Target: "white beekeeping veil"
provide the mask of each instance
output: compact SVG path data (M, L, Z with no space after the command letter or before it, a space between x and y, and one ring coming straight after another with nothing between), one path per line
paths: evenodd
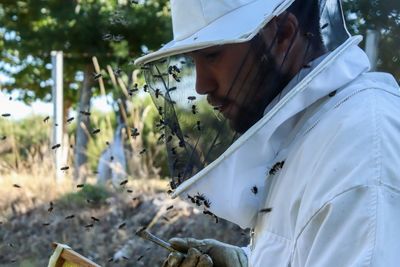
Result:
M317 33L302 32L312 43L317 37L326 51L332 51L345 42L349 37L343 18L340 0L312 0L297 2L290 0L172 0L171 4L174 35L174 39L157 51L146 55L136 60L136 64L142 65L148 89L160 115L158 126L161 135L159 140L167 145L172 190L178 188L177 193L185 192L190 189L191 185L207 176L215 168L229 169L232 164L252 164L241 162L232 162L225 164L224 160L245 142L251 142L252 129L257 126L267 106L271 101L263 90L275 91L274 97L287 85L287 77L281 73L281 68L286 62L276 66L271 60L270 45L266 45L260 32L274 17L281 16L284 21L293 6L305 14L300 14L300 23L308 23L309 16L319 16L319 26L317 20ZM233 80L224 98L241 98L242 113L238 115L235 121L225 118L223 100L218 103L213 103L203 94L196 92L196 68L189 53L210 47L249 42L249 51L240 63L231 67ZM244 75L242 66L247 64L251 57L252 65ZM228 189L231 185L228 181L231 177L213 177L217 179L226 179ZM311 50L308 46L303 52L305 60ZM245 151L250 155L258 151ZM256 176L259 174L248 172L248 175ZM223 188L214 188L214 190L223 190ZM303 62L304 67L309 62Z

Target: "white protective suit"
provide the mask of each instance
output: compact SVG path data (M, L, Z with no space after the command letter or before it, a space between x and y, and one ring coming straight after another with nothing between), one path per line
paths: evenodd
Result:
M235 142L216 162L177 188L175 195L204 193L212 203L210 210L219 216L236 223L243 228L254 228L254 235L251 245L245 249L249 259L249 265L255 267L308 266L319 267L372 266L400 266L400 95L398 86L392 75L381 73L369 73L369 62L365 53L357 46L360 37L352 37L330 54L317 60L305 78L295 77L284 90L287 94L267 108L268 112L261 120ZM274 172L269 171L275 163L284 161L283 168ZM264 208L273 208L269 213L258 212ZM251 190L257 186L257 193Z
M272 137L278 153L275 159L286 162L280 172L270 176L268 191L264 207L273 207L272 212L259 215L257 219L253 249L250 253L250 266L400 266L400 97L398 85L391 75L380 73L367 73L369 66L368 59L361 49L354 45L348 48L332 62L327 70L318 75L304 92L306 96L309 90L320 94L319 100L288 121ZM334 90L338 90L335 95L327 95Z

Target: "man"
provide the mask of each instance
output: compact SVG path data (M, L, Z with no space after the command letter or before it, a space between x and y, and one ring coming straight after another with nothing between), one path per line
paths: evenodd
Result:
M239 248L213 240L177 239L170 240L176 249L184 253L171 253L163 266L383 266L397 266L400 261L400 229L400 120L397 115L400 111L400 97L398 85L391 75L382 73L369 73L369 61L358 45L360 37L349 37L343 24L340 3L335 1L262 1L182 1L171 1L175 39L158 51L139 59L137 63L148 63L166 56L185 54L193 59L196 70L196 92L207 97L208 102L228 119L230 126L241 135L223 154L178 186L173 194L190 200L205 211L233 222L244 228L252 228L251 244L246 248ZM182 133L172 125L170 133L183 141ZM168 87L164 95L167 103L174 103L170 94ZM196 150L198 141L189 147Z

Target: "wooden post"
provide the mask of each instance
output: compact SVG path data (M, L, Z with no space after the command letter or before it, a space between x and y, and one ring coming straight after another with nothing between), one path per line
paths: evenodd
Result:
M55 152L56 181L59 182L63 179L63 173L60 169L63 164L62 160L63 150L63 92L63 51L51 51L52 65L52 78L53 82L52 91L53 113L53 132L52 145L60 144L61 146Z

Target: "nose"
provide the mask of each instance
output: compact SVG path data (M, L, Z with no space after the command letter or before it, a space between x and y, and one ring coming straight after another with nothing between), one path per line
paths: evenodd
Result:
M197 93L201 95L209 94L217 89L218 84L212 72L207 67L199 61L197 61L197 63L195 59L196 72L196 84L195 88Z

